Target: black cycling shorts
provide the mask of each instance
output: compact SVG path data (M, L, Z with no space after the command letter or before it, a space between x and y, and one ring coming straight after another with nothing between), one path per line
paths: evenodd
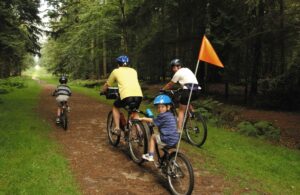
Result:
M179 103L183 105L187 105L190 92L190 90L186 89L182 89L181 91L180 89L179 96ZM193 101L199 98L200 96L200 90L193 90L191 98L191 101Z
M141 103L142 99L142 97L136 96L133 96L125 98L122 100L119 98L114 102L114 106L118 108L123 108L127 107L131 110L138 109Z

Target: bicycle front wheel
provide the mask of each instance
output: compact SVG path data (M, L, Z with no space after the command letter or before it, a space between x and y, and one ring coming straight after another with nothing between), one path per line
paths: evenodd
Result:
M189 161L186 157L186 156L181 153L177 153L177 157L175 162L175 152L173 152L170 156L170 157L167 170L168 183L172 194L179 195L189 195L192 193L194 186L194 174L193 169L190 162Z
M110 145L117 146L119 144L120 140L120 135L117 135L113 132L114 128L114 121L112 111L110 111L108 115L107 122L107 130L109 142L112 144Z
M144 162L144 160L142 157L142 155L146 153L148 148L148 144L147 135L145 129L143 125L140 121L136 121L131 123L128 134L129 143L128 141L130 155L133 161L136 163L140 164Z
M205 143L207 136L207 128L205 120L203 118L200 113L199 113L192 117L188 117L185 125L185 130L186 136L189 142L193 145L200 147Z
M63 111L61 114L61 122L62 126L65 131L68 129L68 120L66 111Z

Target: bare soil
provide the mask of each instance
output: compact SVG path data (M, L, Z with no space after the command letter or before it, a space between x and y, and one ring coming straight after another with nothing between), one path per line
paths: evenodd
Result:
M83 194L158 194L169 194L166 181L155 167L153 163L148 162L140 166L134 163L129 157L125 144L121 143L119 147L114 147L109 144L106 131L106 117L111 108L89 97L75 93L70 99L69 104L71 108L69 115L69 128L66 132L62 128L55 126L56 104L55 99L50 94L54 91L54 86L43 84L43 90L39 104L38 111L43 118L53 125L53 136L61 146L63 155L67 158L70 167ZM221 176L216 176L205 170L198 170L194 168L195 176L195 184L193 194L221 194L233 187ZM193 163L197 159L189 157Z

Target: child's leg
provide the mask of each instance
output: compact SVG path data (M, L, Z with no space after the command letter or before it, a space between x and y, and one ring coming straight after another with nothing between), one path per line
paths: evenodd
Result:
M154 155L156 140L156 136L154 133L151 137L150 141L149 150L149 154L151 155L152 153L152 157Z
M58 106L57 111L57 117L60 117L61 110L60 106Z
M147 160L150 161L154 161L154 157L153 159L155 147L156 142L156 138L155 136L157 135L153 134L150 139L149 148L149 153L147 154L143 154L142 158Z

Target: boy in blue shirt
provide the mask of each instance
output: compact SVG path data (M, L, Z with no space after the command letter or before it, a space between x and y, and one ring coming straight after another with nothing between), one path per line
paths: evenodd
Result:
M166 95L160 95L155 98L154 103L157 107L157 109L159 113L157 117L153 119L144 117L140 118L141 121L149 122L153 122L158 128L159 130L159 134L153 134L150 139L149 149L149 153L142 155L143 159L145 159L149 161L154 161L153 157L154 155L155 148L155 144L158 144L162 146L167 146L172 147L176 145L178 143L179 139L179 134L177 131L177 122L176 118L172 112L170 110L172 101L170 97Z

